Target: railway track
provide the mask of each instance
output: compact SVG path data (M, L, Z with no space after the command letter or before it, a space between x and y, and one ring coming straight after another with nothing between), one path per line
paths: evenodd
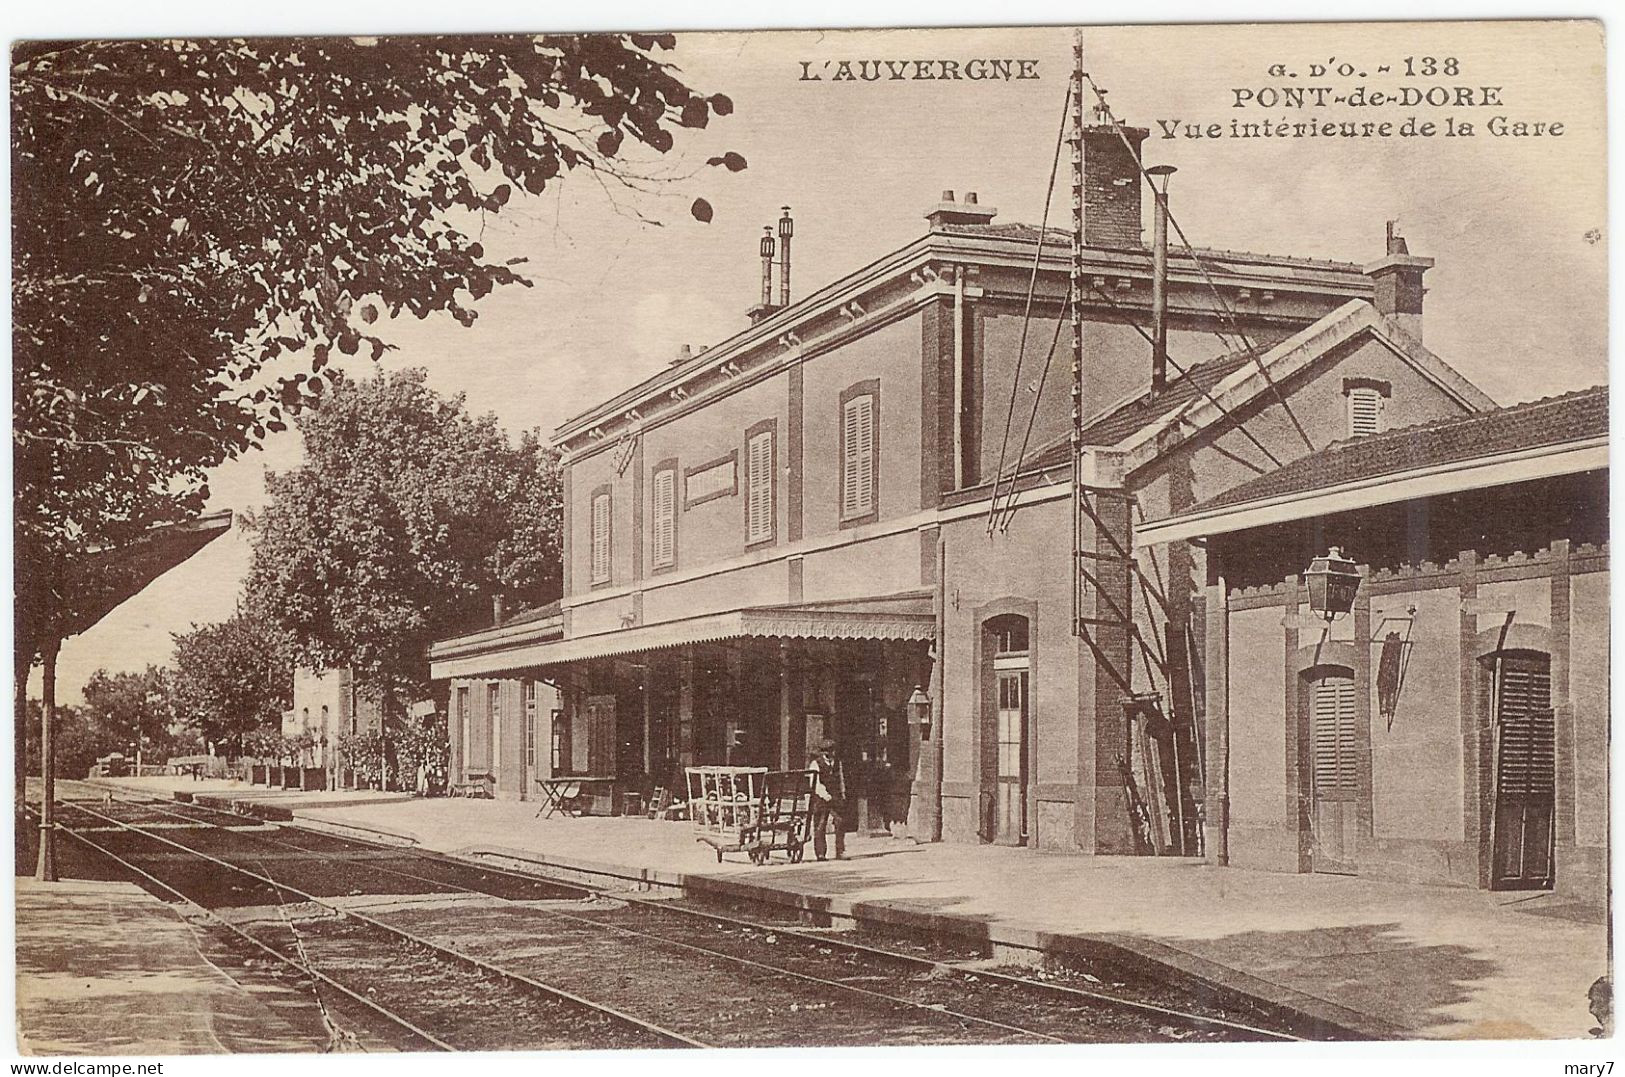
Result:
M365 924L505 976L541 983L583 1006L608 1006L607 1010L694 1045L1115 1042L1183 1040L1277 1040L1297 1037L1257 1024L832 937L827 934L654 899L639 898L301 828L244 826L243 817L193 805L122 801L115 814L137 813L136 823L71 804L123 829L300 896ZM294 885L288 875L334 862L388 885L368 914L357 911L360 894L324 900ZM383 909L388 894L414 896Z

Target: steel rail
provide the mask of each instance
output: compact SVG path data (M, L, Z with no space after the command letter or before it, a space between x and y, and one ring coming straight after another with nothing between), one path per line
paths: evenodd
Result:
M118 820L75 803L65 803L64 806L116 825L281 890L349 918L510 982L523 985L574 1005L604 1014L671 1043L687 1047L704 1048L713 1046L545 982L441 945L421 936L354 910L335 905L297 887L165 837L158 833ZM201 825L230 832L228 828L194 819L189 819ZM463 889L452 884L441 884Z
M310 965L281 952L127 859L97 843L78 831L63 826L63 831L79 842L162 890L167 892L240 939L293 969L332 988L354 1002L359 1003L438 1050L456 1052L457 1048L415 1025L411 1021L350 988ZM31 807L25 809L31 816L36 814ZM70 803L64 803L64 807L78 807Z
M1073 1040L998 1020L917 1001L799 971L654 933L605 922L552 909L527 906L527 911L586 926L598 932L620 934L724 960L739 965L814 984L821 987L859 995L926 1012L934 1015L988 1026L1019 1035L1038 1038L1057 1043L1070 1044ZM373 870L446 887L511 903L511 899L439 879L433 879L397 869L374 864ZM260 840L286 848L308 852L319 852L261 836ZM599 893L589 888L565 883L562 888L579 890L584 896ZM502 872L517 878L551 882L513 872ZM258 876L244 868L228 865L247 874ZM199 853L210 861L216 858ZM180 815L159 807L168 814ZM298 892L295 888L289 887L290 892ZM199 823L205 827L215 824Z
M1283 1041L1299 1041L1302 1037L1229 1019L1200 1014L1096 991L979 969L974 970L955 964L774 924L765 924L715 911L673 906L666 902L493 865L480 864L479 869L523 881L541 882L585 895L609 898L656 912L797 938L801 941L928 970L948 973L957 977L999 981L1043 994L1076 999L1095 1005L1111 1007ZM985 1023L992 1020L954 1013L923 1004L785 969L673 939L551 909L527 908L531 911L643 937L699 951L729 960L883 997L898 1002ZM399 869L373 864L375 870L516 904L517 900ZM433 860L454 867L473 867L471 863L418 848L402 849L366 839L344 837L339 839ZM263 832L255 832L259 840L297 851L319 852L290 842L279 841ZM165 814L187 819L184 814L170 810L162 801L141 802ZM1048 1036L1035 1030L1000 1024L1004 1028L1026 1034ZM282 827L315 834L323 833L283 822ZM1060 1037L1049 1037L1060 1042L1072 1042Z

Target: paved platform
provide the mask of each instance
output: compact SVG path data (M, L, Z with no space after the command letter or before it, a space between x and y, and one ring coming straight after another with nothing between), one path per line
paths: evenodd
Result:
M1221 868L1183 859L1074 856L997 847L856 838L847 861L754 867L737 854L720 865L687 824L616 818L534 818L534 803L446 799L332 803L333 794L306 794L306 804L239 784L214 794L290 807L298 820L368 829L436 851L463 856L504 855L699 891L744 894L838 915L956 931L1010 947L1134 956L1159 963L1176 976L1225 985L1358 1032L1381 1038L1505 1039L1584 1038L1596 1024L1588 1009L1587 989L1610 970L1605 910L1578 906L1558 895L1497 893L1322 875L1294 875ZM179 778L172 787L191 792L195 783Z
M265 997L226 975L200 952L199 939L174 909L129 882L68 880L48 885L20 877L16 881L17 1022L19 1051L29 1055L116 1055L161 1056L202 1053L311 1051L323 1045L295 1028L274 1006L288 1000ZM287 995L286 989L266 988L264 996Z

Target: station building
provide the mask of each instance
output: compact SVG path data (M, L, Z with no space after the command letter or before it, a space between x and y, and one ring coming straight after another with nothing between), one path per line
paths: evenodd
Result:
M913 837L1091 853L1214 856L1210 648L1211 562L1203 541L1142 542L1136 534L1346 440L1491 410L1494 402L1422 345L1424 275L1432 264L1391 233L1370 264L1215 250L1169 253L1164 287L1167 374L1152 372L1154 253L1143 242L1137 149L1146 132L1096 119L1085 131L1084 291L1069 298L1070 233L998 221L993 208L945 193L920 239L795 301L767 286L742 332L581 413L556 432L565 472L565 595L557 607L433 646L432 675L450 688L453 731L491 711L547 726L534 772L612 776L632 787L680 787L683 766L706 763L799 767L818 738L835 738L857 804L849 824L904 827ZM1074 496L1069 303L1084 317L1082 496ZM475 769L487 758L473 732L454 751L454 768ZM556 708L525 702L550 685L559 691Z
M1207 857L1216 862L1280 870L1340 873L1501 889L1554 889L1594 901L1607 896L1609 585L1607 538L1608 390L1600 388L1341 442L1140 528L1135 540L1151 550L1200 541L1207 549L1208 583L1195 602L1204 660ZM1327 623L1310 613L1302 569L1331 544L1357 555L1362 581L1348 616Z

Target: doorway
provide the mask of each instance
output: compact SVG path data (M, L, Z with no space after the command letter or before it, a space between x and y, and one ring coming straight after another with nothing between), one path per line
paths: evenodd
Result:
M1320 667L1309 680L1312 806L1311 870L1318 873L1355 874L1358 827L1358 784L1357 739L1355 729L1355 685L1352 671L1339 667Z
M1029 835L1028 802L1031 738L1029 627L1027 618L1016 615L1006 615L989 620L987 627L992 653L993 750L992 801L988 835L992 843L1017 846L1027 844Z
M1533 651L1495 655L1492 681L1491 712L1494 717L1494 745L1496 786L1493 822L1491 889L1503 890L1552 889L1555 880L1554 853L1555 732L1548 656Z

